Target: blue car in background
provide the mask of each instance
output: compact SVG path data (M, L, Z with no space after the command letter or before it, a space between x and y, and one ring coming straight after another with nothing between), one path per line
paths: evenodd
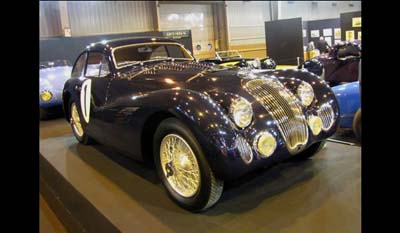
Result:
M339 104L340 114L340 128L347 129L352 129L356 137L361 141L361 106L360 89L360 85L359 81L355 81L357 82L352 82L333 87L332 89L337 99Z
M64 85L65 81L70 78L72 67L71 63L66 60L57 60L51 61L40 62L39 81L39 95L40 117L41 120L46 119L51 115L58 112L62 111L62 92Z

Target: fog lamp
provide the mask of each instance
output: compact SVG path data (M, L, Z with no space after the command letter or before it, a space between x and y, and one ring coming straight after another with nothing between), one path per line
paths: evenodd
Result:
M254 146L258 152L259 152L262 157L267 157L271 155L272 155L275 150L277 145L275 137L270 133L267 131L265 131L260 133L255 137L254 142Z
M320 117L311 115L308 119L308 124L313 134L313 135L317 135L321 132L323 124L323 123Z

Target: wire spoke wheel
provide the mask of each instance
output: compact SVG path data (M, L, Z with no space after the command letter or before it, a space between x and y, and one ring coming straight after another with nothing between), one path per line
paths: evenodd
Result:
M83 129L81 124L79 115L77 109L76 104L74 103L72 103L71 108L71 117L70 121L75 132L79 137L82 137L83 135Z
M200 185L200 169L195 155L188 143L184 139L178 135L174 134L168 134L162 139L160 147L160 160L162 169L165 176L169 184L175 192L182 196L187 198L195 195L199 189Z

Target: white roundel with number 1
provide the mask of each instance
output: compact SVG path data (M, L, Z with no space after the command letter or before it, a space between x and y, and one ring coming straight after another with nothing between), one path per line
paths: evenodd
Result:
M82 114L86 123L89 123L90 111L90 107L91 89L91 79L87 79L85 80L84 80L81 87L80 96L80 102L81 106Z

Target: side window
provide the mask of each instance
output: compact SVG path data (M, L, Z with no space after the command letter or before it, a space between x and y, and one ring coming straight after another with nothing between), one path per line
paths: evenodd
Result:
M183 52L179 46L166 46L168 51L168 53L170 57L179 58L185 58L185 54L184 56Z
M81 76L82 76L85 65L87 54L86 52L82 54L81 55L78 59L72 71L71 78L77 78Z
M104 77L108 75L110 73L109 66L108 62L104 54L103 54L99 52L90 52L89 55L87 63L86 72L85 76L90 77Z
M100 75L98 76L103 77L104 77L108 75L109 74L110 74L109 62L108 61L106 57L106 56L103 55L101 63L100 71Z
M165 46L160 46L154 49L153 50L151 54L150 59L152 58L163 57L168 57L167 50L166 52Z

